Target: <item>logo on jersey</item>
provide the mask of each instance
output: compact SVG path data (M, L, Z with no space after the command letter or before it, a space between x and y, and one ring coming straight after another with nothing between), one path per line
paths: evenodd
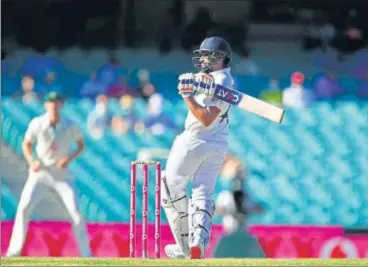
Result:
M234 90L232 90L222 86L218 86L216 89L216 90L215 94L217 98L222 100L233 105L238 105L240 102L242 98L242 94Z

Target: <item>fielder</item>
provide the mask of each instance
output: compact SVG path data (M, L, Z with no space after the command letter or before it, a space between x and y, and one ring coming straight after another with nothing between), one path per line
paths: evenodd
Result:
M196 259L205 257L205 250L209 244L212 220L215 210L213 195L216 180L228 150L228 128L230 104L214 98L211 83L219 84L228 87L234 87L234 82L230 72L229 64L232 56L232 51L228 42L220 37L211 37L204 40L200 46L199 50L194 51L193 63L201 72L197 74L189 73L180 75L178 87L179 93L183 98L189 110L186 120L184 132L177 136L174 142L168 159L165 173L162 180L162 206L165 212L175 239L176 244L166 246L165 251L168 257L175 258L189 258ZM192 193L190 202L186 194L186 189L190 179L192 179ZM195 91L200 93L195 95Z
M88 239L84 222L79 210L75 193L73 177L67 168L68 164L80 154L84 148L84 143L81 132L75 125L70 122L63 120L60 116L60 110L63 104L61 96L54 92L45 96L45 105L46 113L33 119L30 123L26 132L23 144L23 152L29 166L29 176L22 192L19 203L9 247L7 252L7 256L20 256L25 241L27 230L29 220L33 210L42 197L45 190L49 188L55 191L60 197L72 220L74 232L81 256L91 256ZM37 159L32 155L32 145L36 143L36 149ZM77 145L75 152L71 152L71 147L74 141Z

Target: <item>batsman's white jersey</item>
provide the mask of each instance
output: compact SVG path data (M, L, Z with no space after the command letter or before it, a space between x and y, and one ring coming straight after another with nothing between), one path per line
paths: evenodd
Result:
M71 153L72 145L75 142L82 139L82 133L71 121L61 120L54 128L50 123L49 116L46 114L35 118L31 121L25 135L25 140L30 141L36 145L36 150L37 158L41 163L41 167L40 171L36 172L29 170L29 176L22 192L18 206L14 225L9 247L7 252L7 256L16 256L20 255L26 236L28 223L32 214L33 209L42 198L46 190L50 189L58 194L72 220L74 232L81 256L91 256L89 244L84 222L79 210L75 190L74 180L71 173L66 169L60 169L56 167L57 160Z
M200 94L195 96L196 101L203 107L208 106L215 106L219 108L221 112L217 119L208 127L204 127L199 120L195 117L193 113L189 110L185 123L185 131L190 132L194 135L196 135L198 139L208 139L222 141L226 141L228 133L228 124L227 122L228 118L226 117L228 112L230 108L230 104L212 97L207 96ZM230 88L234 86L234 81L230 73L230 68L226 68L221 70L210 73L210 74L214 79L215 83L218 84L223 85Z
M230 107L228 103L203 95L198 95L194 97L202 107L215 106L219 108L221 112L216 120L209 127L204 127L198 119L189 111L186 119L184 132L176 137L172 147L167 161L165 177L162 194L163 200L163 206L174 233L177 228L177 243L181 242L181 247L185 252L185 236L188 236L188 223L182 221L178 226L178 214L181 214L180 218L185 220L183 214L188 213L189 223L189 246L195 246L199 242L207 246L209 242L210 233L214 211L214 203L212 197L217 178L228 150L227 138L228 134L228 114ZM234 82L229 70L231 69L228 68L210 73L213 77L216 83L229 87L233 86ZM192 178L192 190L190 206L184 201L188 183ZM170 201L174 204L169 205Z

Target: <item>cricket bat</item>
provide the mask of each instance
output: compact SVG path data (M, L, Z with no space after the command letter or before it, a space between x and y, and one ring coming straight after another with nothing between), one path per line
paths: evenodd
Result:
M266 102L235 90L226 87L221 85L216 85L214 92L214 97L235 106L269 120L276 123L281 123L283 119L284 113L284 109L278 107Z

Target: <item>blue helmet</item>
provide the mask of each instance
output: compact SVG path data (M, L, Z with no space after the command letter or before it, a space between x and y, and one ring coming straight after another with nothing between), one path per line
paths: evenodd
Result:
M222 61L227 65L231 61L232 55L232 50L230 44L224 39L220 37L209 37L204 40L201 44L199 49L193 52L195 56L192 58L194 66L200 69L205 72L211 72L214 66L218 64ZM202 54L208 52L208 63L201 62L201 58Z

